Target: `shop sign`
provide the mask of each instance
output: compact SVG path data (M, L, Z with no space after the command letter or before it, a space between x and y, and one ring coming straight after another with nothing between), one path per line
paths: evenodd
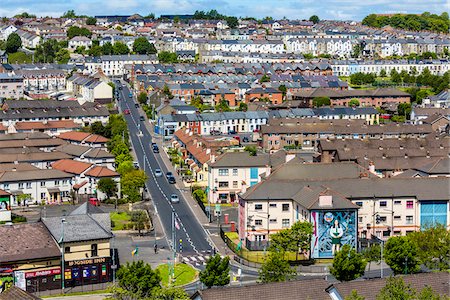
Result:
M103 257L102 258L88 259L73 261L68 261L67 263L69 267L75 266L86 265L90 265L94 264L105 263L107 258Z
M40 271L28 272L25 273L25 278L30 278L44 276L54 275L58 275L61 273L61 269L60 268L56 268L54 269L44 270Z

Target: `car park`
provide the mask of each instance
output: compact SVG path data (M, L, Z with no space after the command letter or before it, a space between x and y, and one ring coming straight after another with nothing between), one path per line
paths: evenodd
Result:
M171 202L174 203L179 203L180 201L179 196L175 194L171 194L170 199Z

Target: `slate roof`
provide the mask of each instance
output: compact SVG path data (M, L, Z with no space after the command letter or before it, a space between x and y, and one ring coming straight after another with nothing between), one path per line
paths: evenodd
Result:
M13 286L0 293L0 300L38 300L43 299L25 291L18 287L13 285Z
M28 223L8 225L0 225L0 263L10 263L16 261L43 259L53 257L60 257L61 254L58 246L53 239L50 233L41 221L36 223Z

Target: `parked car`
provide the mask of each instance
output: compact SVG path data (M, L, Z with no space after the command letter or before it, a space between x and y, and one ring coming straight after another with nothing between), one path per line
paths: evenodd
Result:
M140 116L140 121L145 121L145 117L144 116Z
M161 169L157 168L157 170L156 168L154 172L155 176L156 177L161 177L163 173L162 173Z
M159 149L157 145L153 145L152 149L153 151L153 153L159 153Z
M137 103L135 103L135 108L139 108L139 104Z
M131 91L129 94L129 98L132 98L133 95Z
M238 133L234 130L231 130L227 133L231 134L235 134Z
M134 161L133 164L133 165L135 169L139 169L139 162L138 161Z
M216 130L211 130L210 133L210 135L219 135L222 133L220 131Z
M180 201L179 196L175 194L171 194L170 199L172 203L179 203Z
M125 109L124 112L125 115L129 115L130 114L130 110L129 109Z
M247 143L249 142L249 138L247 137L243 137L243 138L242 142Z
M119 86L119 90L122 90L122 86Z

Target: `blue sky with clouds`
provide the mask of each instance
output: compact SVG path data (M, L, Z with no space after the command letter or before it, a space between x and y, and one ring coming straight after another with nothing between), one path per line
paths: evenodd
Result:
M310 0L110 0L106 1L98 0L0 0L0 16L9 16L26 11L41 16L59 16L65 11L73 9L79 14L95 15L116 14L131 14L135 13L146 14L152 12L157 15L164 14L187 14L192 13L196 10L205 10L215 9L223 14L239 16L251 16L259 18L266 16L271 16L275 18L306 19L315 13L322 19L331 19L360 20L369 13L420 13L426 11L439 14L450 9L450 0L444 0Z

